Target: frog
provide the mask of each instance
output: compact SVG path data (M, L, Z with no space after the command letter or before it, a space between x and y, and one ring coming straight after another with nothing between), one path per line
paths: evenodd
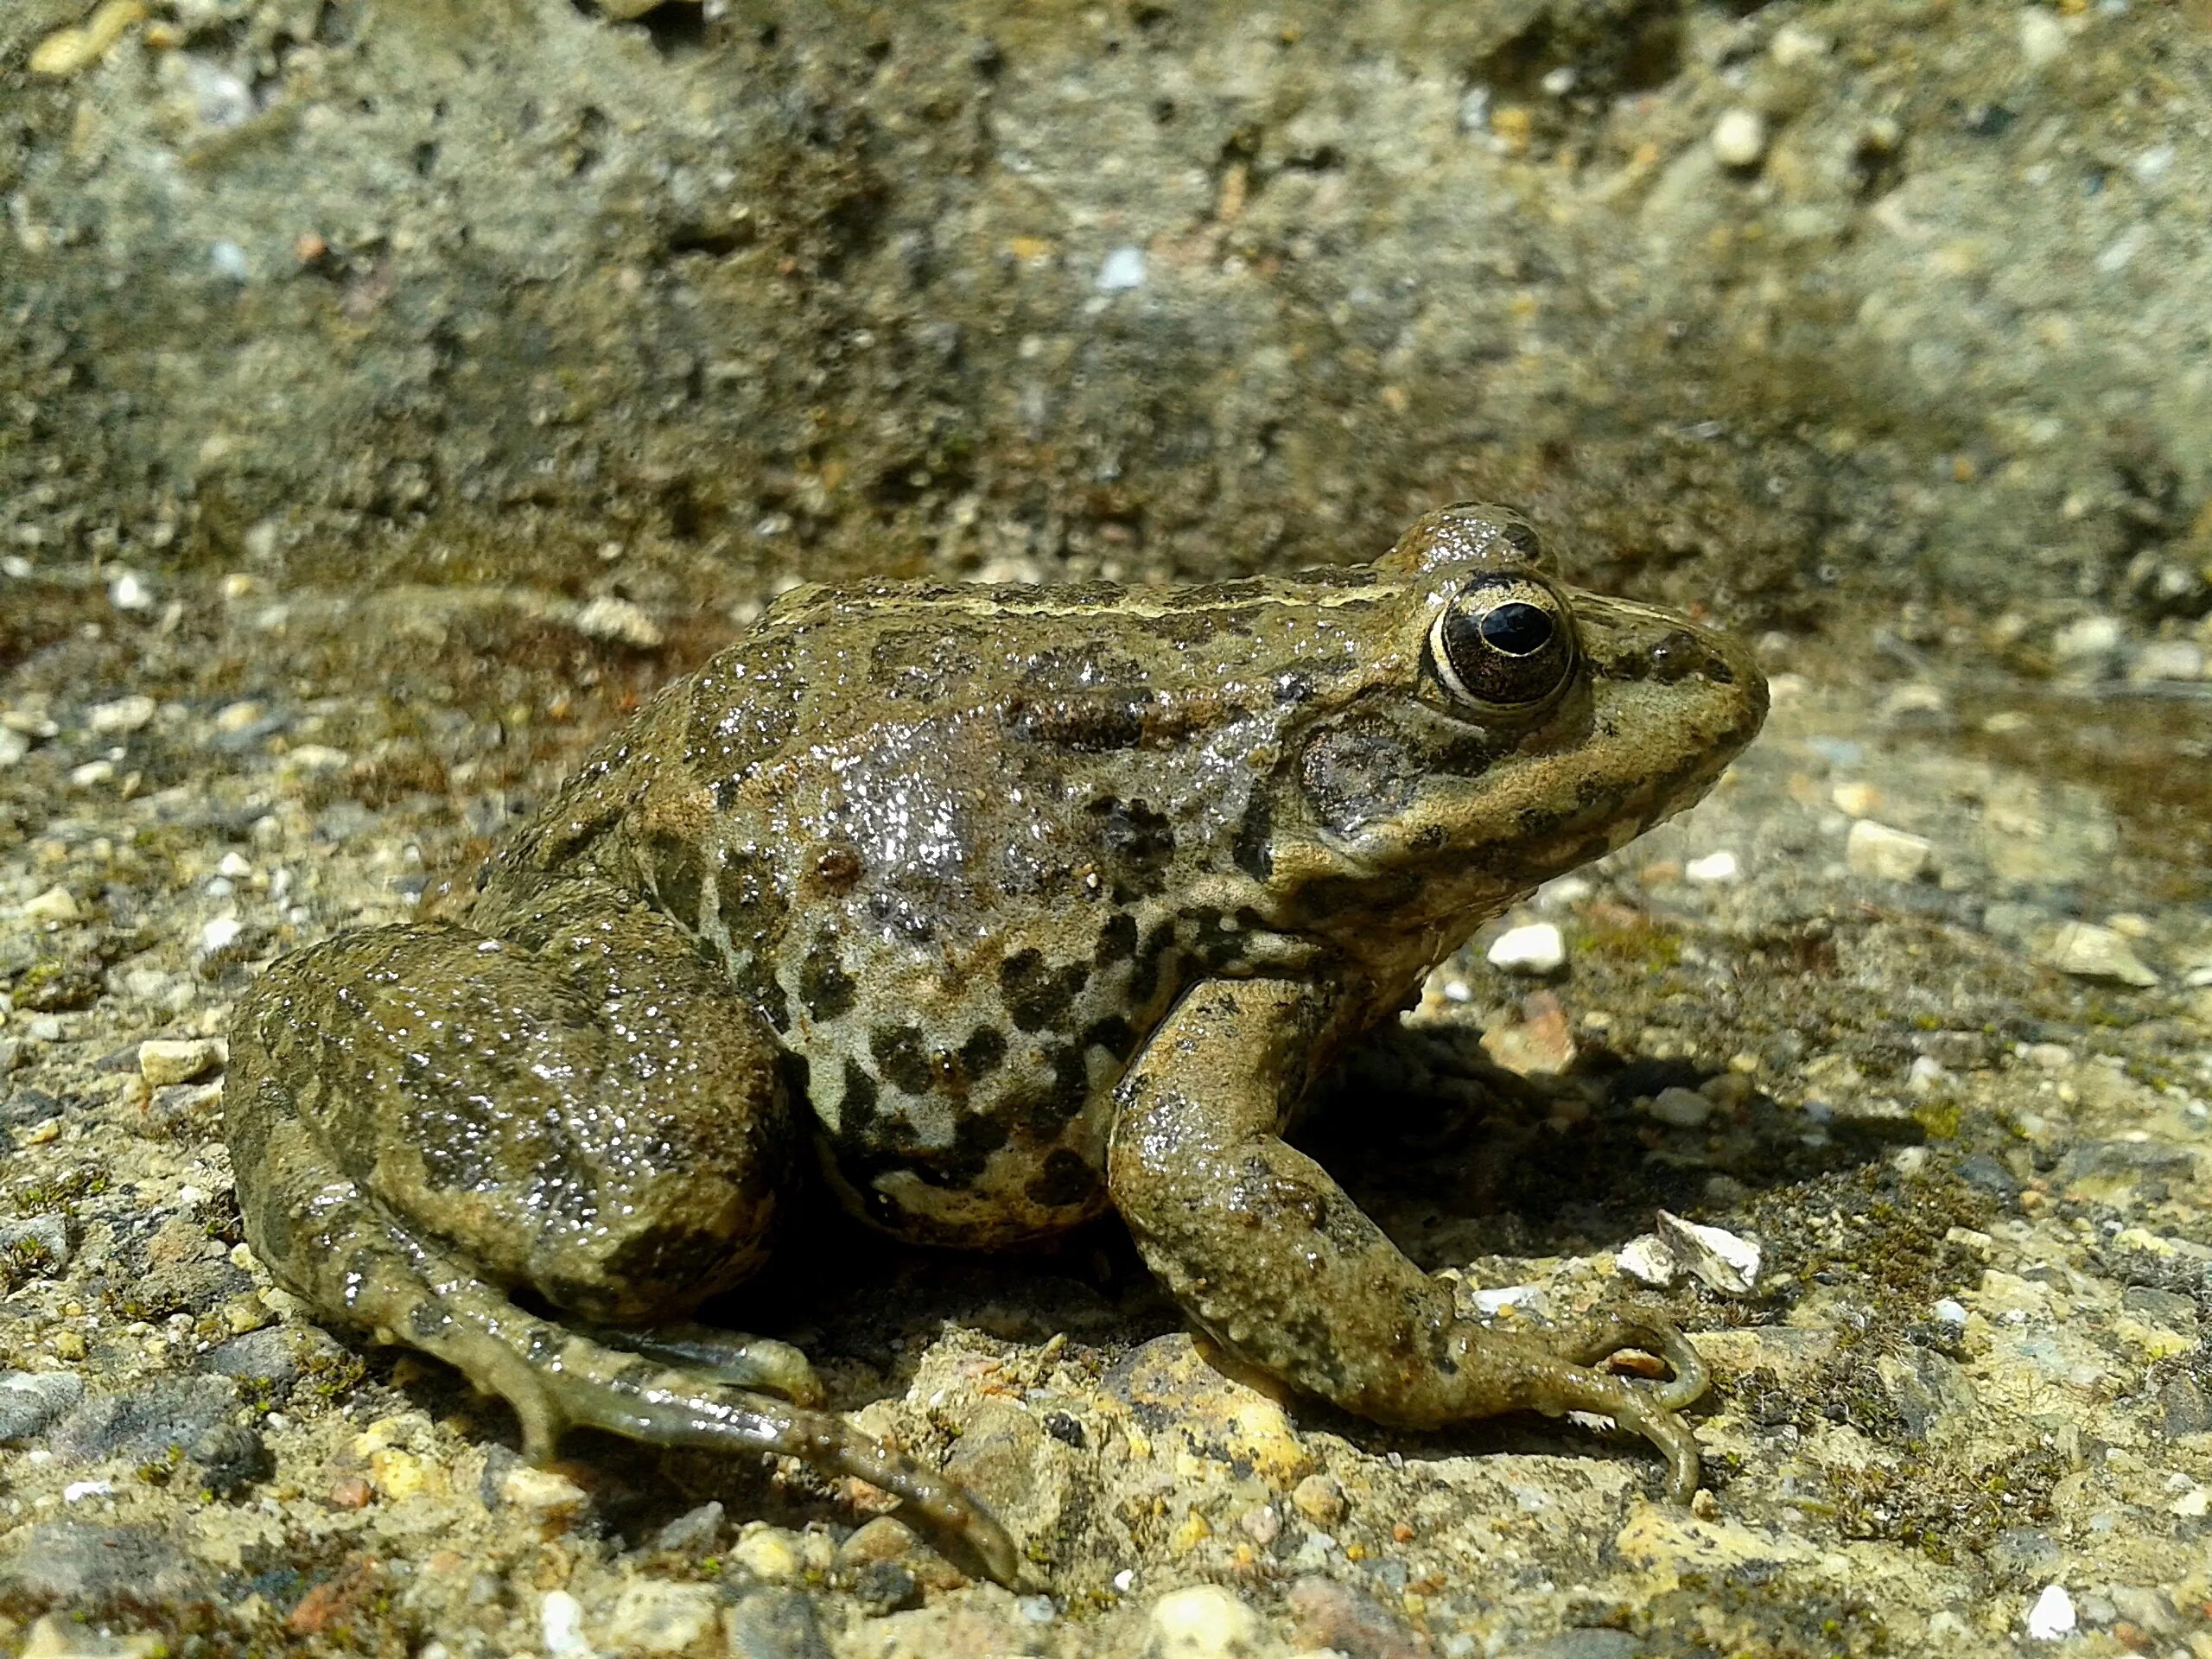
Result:
M1768 690L1745 644L1681 613L1569 586L1529 519L1506 507L1463 502L1427 512L1373 561L1179 587L877 581L799 587L597 747L443 913L340 934L276 960L234 1016L226 1123L246 1239L275 1281L327 1323L443 1359L512 1407L531 1458L583 1425L657 1446L784 1455L879 1486L995 1579L1014 1582L1021 1554L993 1512L938 1467L862 1433L830 1408L804 1353L696 1317L761 1268L791 1216L832 1201L875 1232L922 1246L1014 1252L1116 1215L1151 1274L1218 1350L1301 1395L1394 1428L1431 1429L1512 1411L1605 1415L1657 1447L1674 1498L1694 1494L1700 1449L1681 1414L1707 1386L1698 1350L1673 1323L1629 1306L1555 1328L1512 1328L1466 1313L1293 1140L1336 1062L1414 1003L1428 976L1486 921L1700 799L1762 726Z

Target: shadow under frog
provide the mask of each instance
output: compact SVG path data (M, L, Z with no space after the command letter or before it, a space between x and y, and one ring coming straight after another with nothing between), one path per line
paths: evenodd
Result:
M1698 1483L1697 1444L1678 1414L1706 1386L1696 1352L1670 1324L1625 1313L1537 1336L1471 1321L1283 1132L1318 1074L1407 1002L1427 973L1486 918L1700 798L1764 720L1766 687L1744 646L1669 613L1565 587L1517 515L1467 504L1424 517L1374 564L1173 589L876 582L794 589L751 631L611 736L486 869L465 916L355 931L282 959L236 1015L227 1125L248 1239L276 1279L330 1320L446 1359L516 1408L530 1456L583 1425L656 1444L779 1452L882 1486L1009 1581L1020 1559L1003 1528L958 1486L821 1409L819 1384L796 1349L691 1324L698 1306L759 1270L791 1205L823 1190L872 1226L912 1243L1007 1251L1117 1213L1152 1274L1192 1320L1251 1365L1378 1424L1421 1429L1519 1409L1606 1414L1660 1447L1678 1499ZM1674 1375L1650 1384L1604 1368L1626 1348L1658 1355Z

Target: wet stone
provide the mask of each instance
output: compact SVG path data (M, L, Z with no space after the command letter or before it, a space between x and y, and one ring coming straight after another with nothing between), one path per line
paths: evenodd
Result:
M346 1351L333 1338L315 1326L278 1325L255 1331L218 1345L199 1357L196 1367L204 1372L264 1386L274 1402L286 1398L302 1376L316 1370L345 1361Z
M2163 1429L2167 1435L2176 1437L2212 1432L2212 1400L2202 1385L2194 1377L2184 1374L2170 1378L2158 1390Z
M1300 1579L1287 1592L1287 1605L1292 1618L1294 1640L1302 1648L1332 1649L1355 1659L1428 1659L1429 1646L1371 1597L1358 1589L1317 1574Z
M742 1599L725 1613L724 1626L728 1659L832 1659L818 1625L811 1602L804 1592L789 1588L772 1587L758 1590Z
M225 1421L235 1401L235 1385L225 1376L161 1376L119 1393L95 1395L86 1399L54 1427L48 1444L57 1458L68 1464L88 1464L111 1458L147 1460L166 1456L172 1446L189 1450Z
M0 1373L0 1441L16 1441L31 1438L78 1404L85 1395L85 1382L75 1372Z
M169 1608L203 1597L207 1587L190 1560L162 1534L144 1526L111 1526L66 1521L34 1527L0 1562L0 1599L15 1610L37 1611L56 1607L94 1614Z

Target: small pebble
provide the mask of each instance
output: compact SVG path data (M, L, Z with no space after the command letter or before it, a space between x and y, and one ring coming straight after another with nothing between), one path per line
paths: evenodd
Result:
M702 1659L721 1649L721 1599L714 1586L642 1579L625 1586L599 1625L600 1646L617 1654L646 1656L690 1656Z
M1538 976L1557 971L1566 962L1566 945L1560 927L1548 922L1537 922L1508 929L1493 941L1486 954L1489 963L1503 970Z
M125 734L139 731L151 722L157 709L156 700L148 695L137 694L92 706L87 712L87 727L91 732L99 734Z
M1333 1477L1317 1473L1303 1478L1292 1491L1289 1500L1301 1516L1319 1527L1332 1527L1343 1519L1346 1509L1344 1495L1340 1484Z
M1261 1637L1260 1622L1253 1611L1229 1591L1211 1585L1192 1586L1162 1597L1150 1610L1148 1619L1151 1659L1230 1659L1255 1649Z
M1831 803L1840 810L1854 818L1868 817L1879 810L1884 800L1884 793L1878 786L1865 782L1847 782L1835 785L1830 791Z
M1683 873L1685 879L1694 883L1717 884L1734 881L1741 872L1738 858L1732 851L1723 849L1690 861L1685 864Z
M1872 818L1860 817L1853 823L1847 839L1846 862L1855 874L1898 882L1915 882L1929 874L1933 866L1933 845L1927 839L1891 828Z
M1096 289L1103 294L1138 289L1145 283L1147 275L1147 259L1142 249L1134 245L1126 245L1112 250L1103 263L1096 280Z
M224 1064L227 1045L217 1039L156 1039L140 1043L137 1057L140 1073L150 1085L161 1086L195 1081Z
M2066 53L2069 43L2065 25L2053 11L2040 6L2027 6L2019 12L2018 37L2020 53L2031 68L2042 67ZM2069 1611L2069 1630L2072 1628Z
M29 752L31 741L27 735L9 727L0 726L0 769L10 767L20 761Z
M1967 1319L1967 1310L1955 1299L1945 1298L1938 1300L1934 1304L1932 1311L1935 1319L1942 1323L1957 1327L1964 1327Z
M2118 650L2124 639L2124 629L2118 617L2094 613L2079 617L2061 628L2053 636L2050 647L2052 658L2060 664L2075 667L2095 667Z
M2123 935L2110 928L2075 921L2061 926L2035 953L2037 960L2073 977L2141 988L2156 987L2160 977L2140 960Z
M213 956L226 949L235 942L243 930L243 924L234 918L217 918L207 922L201 930L200 946L200 955Z
M1662 1122L1681 1128L1695 1128L1707 1122L1713 1109L1713 1102L1702 1093L1677 1086L1666 1089L1646 1103L1645 1109L1648 1115Z
M78 920L82 913L75 898L67 887L55 885L26 901L22 907L22 915L26 921L36 924L66 924Z
M2030 1610L2026 1620L2026 1634L2031 1640L2054 1641L2072 1634L2078 1624L2074 1600L2062 1585L2053 1584L2046 1585Z
M108 590L109 601L118 609L130 612L149 610L155 602L153 594L143 579L133 571L124 570L118 573L111 580Z
M1738 106L1725 111L1715 124L1709 139L1713 151L1724 166L1745 169L1756 165L1764 155L1768 141L1767 122L1758 111Z
M757 1577L769 1582L788 1582L799 1578L804 1571L804 1563L791 1535L779 1528L762 1527L746 1533L728 1552L731 1559Z
M586 603L575 615L575 627L588 636L609 639L642 650L655 649L664 643L664 635L662 629L640 607L628 601L611 596L600 596Z
M564 1591L556 1590L545 1592L541 1604L541 1626L544 1651L554 1659L563 1659L563 1656L588 1656L592 1651L583 1632L582 1606L574 1596Z

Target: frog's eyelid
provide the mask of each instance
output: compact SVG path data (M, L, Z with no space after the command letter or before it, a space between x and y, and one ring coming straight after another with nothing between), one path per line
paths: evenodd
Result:
M1452 663L1443 639L1443 631L1457 608L1456 602L1439 608L1430 625L1425 654L1431 671L1459 701L1472 708L1486 708L1491 706L1467 687Z

